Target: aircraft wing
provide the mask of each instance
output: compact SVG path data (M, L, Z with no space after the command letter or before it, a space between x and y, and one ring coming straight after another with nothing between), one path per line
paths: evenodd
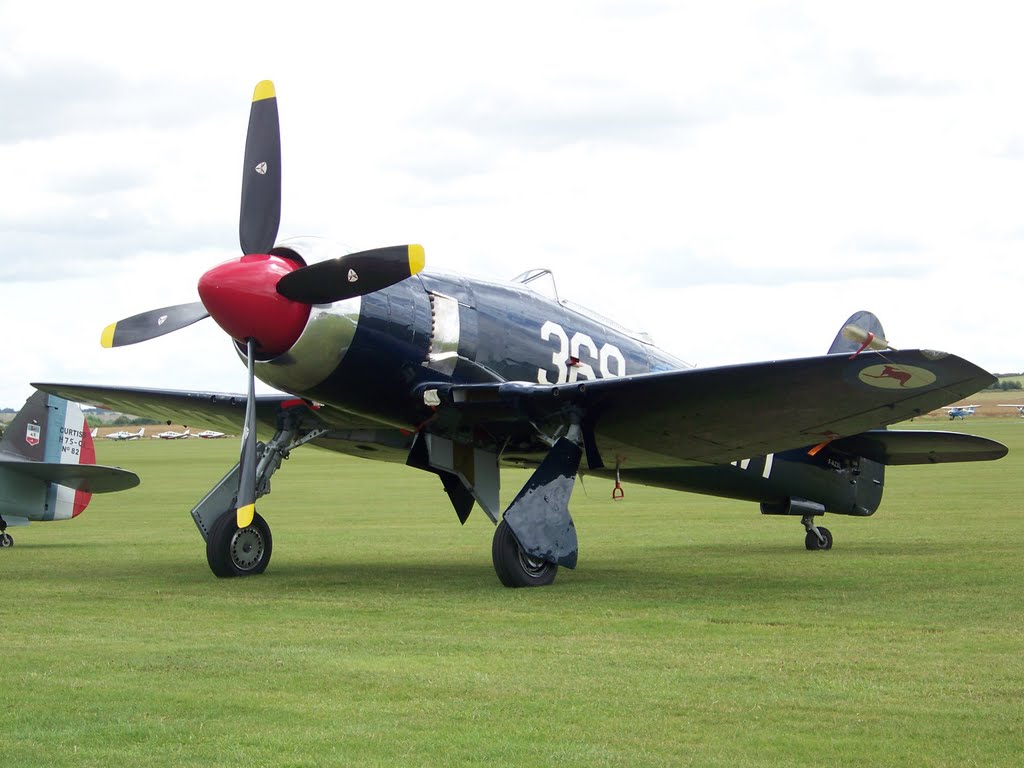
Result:
M632 466L661 466L724 463L738 459L793 449L859 433L919 416L966 397L996 381L992 375L962 358L938 352L915 350L866 352L852 358L847 354L699 369L692 369L553 385L516 383L438 386L439 411L455 409L465 421L494 423L524 416L539 425L564 422L576 416L583 426L588 458L593 463L595 448L605 465L612 465L620 455Z
M77 402L118 412L179 424L213 427L225 432L240 433L246 406L246 395L226 393L51 383L33 383L34 388ZM285 403L297 400L293 395L259 395L256 399L256 414L257 428L261 435L272 435L276 427L277 415ZM341 415L333 408L327 420L333 428L362 428L367 426L367 421L354 416ZM320 426L320 420L310 415Z
M1008 454L1007 447L996 441L973 435L940 431L916 430L872 430L867 432L835 440L828 448L851 455L861 456L886 465L909 465L954 462L995 460Z

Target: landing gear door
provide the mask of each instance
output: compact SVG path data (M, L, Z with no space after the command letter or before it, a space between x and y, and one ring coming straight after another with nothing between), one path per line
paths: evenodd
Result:
M497 454L476 447L466 443L457 442L441 436L421 433L426 441L428 460L430 468L454 474L471 494L493 523L497 523L501 512L499 504L500 476Z

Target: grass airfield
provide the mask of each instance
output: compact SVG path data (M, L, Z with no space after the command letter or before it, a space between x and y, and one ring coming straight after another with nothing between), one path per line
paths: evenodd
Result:
M77 520L11 529L17 545L0 553L3 739L0 766L312 765L383 766L1017 766L1024 751L1024 515L1024 418L955 421L920 420L909 427L952 428L1000 439L1012 452L999 462L889 469L883 506L873 519L825 516L836 542L832 552L806 552L798 518L761 517L754 505L627 485L625 501L612 503L610 483L591 478L576 486L572 507L580 537L580 566L543 590L501 588L490 564L491 525L478 509L461 528L434 475L300 448L273 478L273 492L258 504L273 529L275 553L263 578L215 580L188 510L237 459L237 440L143 441L97 445L98 461L134 469L144 480L139 489L99 496ZM502 497L509 500L527 474L507 472Z

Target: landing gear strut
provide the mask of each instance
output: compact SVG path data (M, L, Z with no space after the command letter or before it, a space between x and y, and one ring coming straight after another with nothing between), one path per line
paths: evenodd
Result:
M492 547L492 558L495 570L502 584L508 587L544 586L552 584L560 564L572 569L576 566L578 549L576 531L567 506L582 457L582 449L578 443L579 427L573 424L568 435L558 439L506 511L495 532Z
M822 526L816 526L814 523L814 516L807 515L803 517L801 521L806 530L805 541L805 546L807 550L831 550L833 542L833 537L830 531L826 528Z
M267 569L272 552L272 539L270 527L260 513L255 513L252 522L244 528L238 529L236 511L238 495L240 464L236 464L196 506L192 511L192 516L206 542L206 551L209 567L215 575L221 578L261 574ZM257 443L256 499L270 493L270 478L288 457L291 450L325 433L323 429L304 430L301 437L296 439L306 407L302 406L279 413L278 428L268 444Z

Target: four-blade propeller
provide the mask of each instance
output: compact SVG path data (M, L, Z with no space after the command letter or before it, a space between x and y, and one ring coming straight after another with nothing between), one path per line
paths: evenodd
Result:
M239 485L236 500L236 524L241 529L251 525L255 514L257 457L255 418L255 360L257 354L273 355L282 353L297 339L307 321L310 305L331 303L385 289L419 272L424 267L424 251L420 245L395 246L348 254L337 259L309 265L287 257L271 255L277 237L281 212L281 147L276 93L271 80L256 85L251 106L244 158L239 223L239 240L243 256L212 268L201 277L198 287L201 301L144 312L109 325L102 333L101 345L108 348L138 343L178 330L210 316L246 351L248 377L247 400L239 466Z

